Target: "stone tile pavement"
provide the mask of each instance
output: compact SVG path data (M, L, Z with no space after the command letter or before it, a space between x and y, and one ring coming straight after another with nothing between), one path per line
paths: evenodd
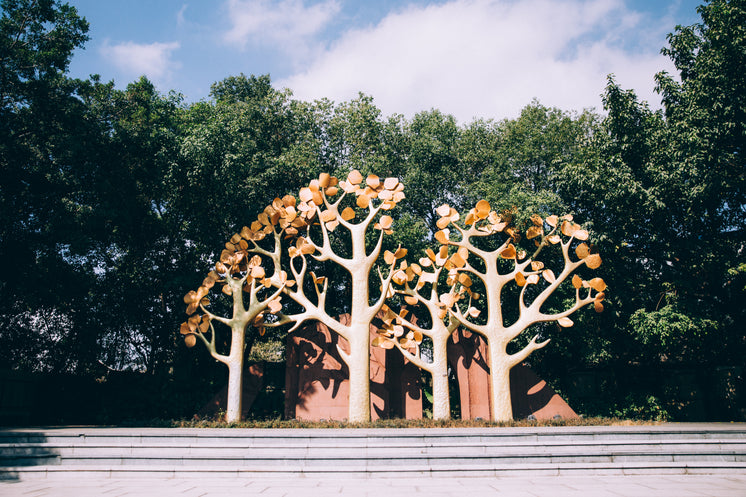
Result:
M323 479L303 477L283 478L228 478L214 479L192 478L77 478L69 476L0 481L0 497L139 497L143 496L170 497L217 497L250 496L275 497L324 497L335 496L370 497L476 497L484 496L510 497L567 497L571 496L598 497L746 497L746 475L722 475L664 475L594 476L434 478L333 478Z

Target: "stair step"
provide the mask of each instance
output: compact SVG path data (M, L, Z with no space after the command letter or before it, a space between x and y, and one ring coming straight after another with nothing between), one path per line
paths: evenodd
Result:
M174 429L123 429L77 428L38 430L6 430L0 434L0 479L7 473L34 477L77 474L106 475L218 475L229 474L242 476L299 474L360 476L389 475L487 476L509 474L633 474L746 473L746 425L665 425L661 427L598 427L528 428L363 430L351 429L330 430Z

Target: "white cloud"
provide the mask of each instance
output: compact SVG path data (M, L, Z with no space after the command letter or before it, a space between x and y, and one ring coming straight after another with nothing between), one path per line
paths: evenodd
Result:
M653 74L669 67L654 45L648 52L625 50L631 36L642 36L641 18L638 14L626 8L622 0L455 0L445 4L411 8L389 15L374 27L347 31L328 49L319 52L305 70L279 81L278 86L288 87L301 99L329 98L339 101L354 98L359 91L372 95L384 114L403 113L408 116L433 107L454 115L463 123L475 117L496 118L513 117L536 96L544 105L577 110L601 106L599 95L605 86L607 74L614 73L622 87L636 89L642 98L658 102L653 93Z
M101 49L101 54L130 79L145 75L155 82L163 83L169 81L174 71L180 68L181 64L172 60L173 52L181 47L178 42L142 44L131 42L125 42L112 45L106 42Z
M224 35L224 42L243 48L251 41L274 45L285 50L297 50L303 47L298 44L307 43L327 25L341 9L337 0L328 0L312 5L306 6L304 0L283 0L278 2L266 0L228 0L226 6L231 27Z

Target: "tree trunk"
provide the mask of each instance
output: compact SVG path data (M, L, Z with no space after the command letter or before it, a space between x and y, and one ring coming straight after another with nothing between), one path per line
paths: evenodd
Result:
M228 364L229 374L226 415L226 422L231 423L241 421L242 401L242 366L243 360L235 361Z
M447 346L447 334L445 340L433 340L433 359L432 370L433 392L433 419L450 419L450 399L448 379Z
M497 344L488 343L490 362L491 405L492 420L500 422L509 421L513 420L512 405L510 387L510 367L504 347Z
M229 372L229 376L227 396L226 422L231 423L240 421L242 413L242 391L245 327L235 327L232 331L231 350L229 355L227 364Z
M349 372L349 385L350 391L348 421L352 423L370 422L371 418L370 409L370 352L368 323L365 323L364 334L355 329L351 329L350 340L350 353L348 366Z

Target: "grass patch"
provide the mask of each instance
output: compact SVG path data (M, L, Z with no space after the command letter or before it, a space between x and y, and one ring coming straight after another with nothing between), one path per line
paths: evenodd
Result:
M594 417L590 418L539 420L516 420L508 422L495 422L484 420L443 420L421 419L408 420L404 419L387 419L364 423L348 423L344 421L312 421L275 419L271 420L249 420L230 424L222 421L212 420L179 420L145 423L137 426L181 427L198 428L263 428L292 429L315 428L329 429L352 428L386 428L390 429L405 428L481 428L514 427L550 427L573 426L617 426L650 425L661 424L654 421L646 421L611 418Z

